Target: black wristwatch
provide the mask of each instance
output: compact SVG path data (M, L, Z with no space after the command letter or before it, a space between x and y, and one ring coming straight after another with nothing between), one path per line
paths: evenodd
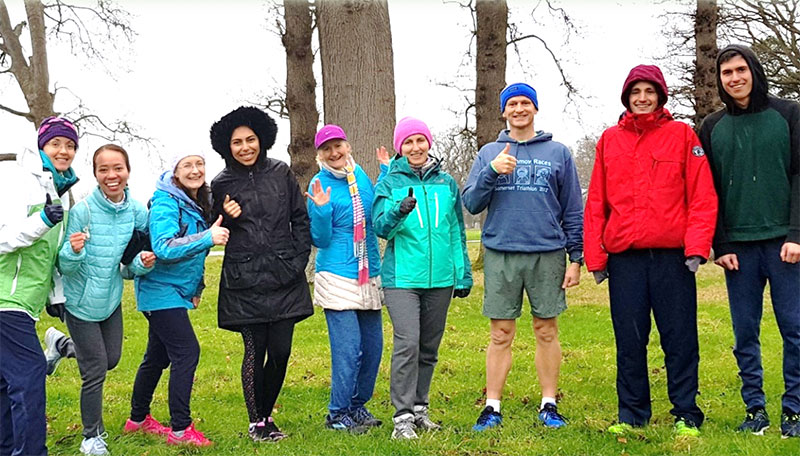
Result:
M576 263L583 267L584 263L584 257L582 256L576 259L570 259L571 264L572 263Z

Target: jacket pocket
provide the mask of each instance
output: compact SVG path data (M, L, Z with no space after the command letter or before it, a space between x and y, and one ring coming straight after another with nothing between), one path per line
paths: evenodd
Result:
M256 279L258 276L258 262L253 254L235 254L231 253L225 255L222 273L222 278L225 288L232 289L245 289L250 288L256 285Z
M266 287L270 289L277 289L297 281L300 274L305 269L305 264L301 264L301 259L299 254L292 249L277 249L274 261L269 262L266 266L265 283Z
M683 177L683 163L679 161L660 160L656 159L652 162L651 175L651 184L653 189L664 188L674 188L682 191L684 186Z

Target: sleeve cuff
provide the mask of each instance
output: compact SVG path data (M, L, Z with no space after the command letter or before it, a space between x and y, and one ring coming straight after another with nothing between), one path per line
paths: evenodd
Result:
M44 212L45 211L40 211L40 216L43 221L48 228L50 228L54 227L54 226L46 216Z

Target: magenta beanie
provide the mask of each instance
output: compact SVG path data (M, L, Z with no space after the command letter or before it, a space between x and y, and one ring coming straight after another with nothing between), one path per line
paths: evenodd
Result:
M418 134L424 135L429 144L429 147L432 147L432 137L429 128L423 121L410 117L403 117L397 124L394 131L394 148L397 153L401 154L402 143L409 137Z

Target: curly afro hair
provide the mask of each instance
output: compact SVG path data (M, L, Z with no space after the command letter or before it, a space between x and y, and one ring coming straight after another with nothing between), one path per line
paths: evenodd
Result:
M252 129L259 139L260 149L260 157L265 156L267 150L273 146L277 132L277 126L274 120L265 112L255 107L247 106L242 106L225 115L218 121L213 124L210 130L211 147L227 161L233 159L230 149L230 141L233 131L240 126L246 126Z

